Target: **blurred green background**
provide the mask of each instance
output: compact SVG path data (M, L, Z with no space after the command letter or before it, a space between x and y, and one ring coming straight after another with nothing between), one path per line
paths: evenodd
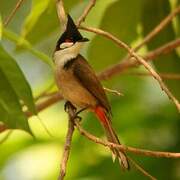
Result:
M26 118L22 112L19 100L23 100L30 112L35 113L32 97L35 98L45 90L52 92L57 90L55 85L50 88L54 82L53 70L46 62L50 62L56 42L61 33L56 11L54 0L33 0L24 2L8 26L3 29L0 47L0 110L1 122L12 128L22 129L33 132L35 138L23 130L14 130L7 140L1 142L9 131L5 131L0 134L0 180L52 180L58 177L60 163L67 127L67 116L63 109L64 101L57 103L40 112L39 116L54 137L49 137L36 115L28 119L30 130ZM139 148L154 150L178 152L180 148L180 117L174 105L161 90L158 83L151 77L131 75L131 72L145 72L144 67L128 70L126 74L117 75L103 82L106 87L119 90L123 93L123 98L107 93L112 106L113 118L113 124L122 142L127 145ZM166 16L176 7L180 4L178 0L97 0L96 5L87 17L85 22L88 26L99 27L110 32L131 46L134 47ZM128 172L123 172L119 169L118 162L112 163L111 154L109 150L82 137L76 130L73 137L72 147L66 175L66 180L92 180L147 179L133 168ZM119 62L125 56L127 52L119 48L112 42L94 34L80 31L91 40L84 48L82 52L97 73L109 66ZM153 158L128 154L142 165L146 170L159 179L166 180L180 180L180 161L173 159ZM139 53L143 54L179 37L180 37L180 16L177 16L165 29L141 49ZM180 48L168 54L159 57L151 64L157 71L163 73L180 73ZM91 113L83 112L83 127L97 136L104 138L104 134L96 118ZM66 9L74 19L80 17L89 0L64 0ZM0 14L3 22L16 4L17 0L0 0ZM166 84L176 97L180 100L180 80L165 80Z

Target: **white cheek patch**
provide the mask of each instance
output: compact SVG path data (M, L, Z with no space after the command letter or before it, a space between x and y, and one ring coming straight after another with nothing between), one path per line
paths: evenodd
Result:
M70 47L75 43L72 42L65 42L61 44L60 47L62 49L64 49Z

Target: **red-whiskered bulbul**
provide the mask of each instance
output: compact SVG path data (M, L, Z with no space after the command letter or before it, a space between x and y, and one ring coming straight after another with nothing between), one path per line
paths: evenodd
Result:
M53 58L55 63L55 76L57 84L64 99L71 103L75 107L85 108L95 113L98 118L103 126L108 140L113 143L120 144L120 142L112 126L111 119L111 108L103 88L95 73L83 56L79 54L80 50L83 45L88 39L82 37L71 17L68 14L66 29L58 41L56 47ZM120 163L123 169L129 169L129 164L126 156L123 152L116 148L111 148L113 156L118 157Z

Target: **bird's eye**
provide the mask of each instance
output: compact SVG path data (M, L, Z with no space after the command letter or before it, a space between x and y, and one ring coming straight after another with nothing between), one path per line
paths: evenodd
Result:
M62 49L64 49L72 46L73 44L73 42L65 42L61 44L60 47Z

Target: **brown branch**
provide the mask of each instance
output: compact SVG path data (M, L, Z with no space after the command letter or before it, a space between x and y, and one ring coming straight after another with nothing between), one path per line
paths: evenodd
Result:
M90 27L86 27L81 25L79 28L86 31L95 33L96 34L103 36L111 40L116 43L119 47L123 48L129 51L130 47L129 49L128 45L121 41L110 33L97 28Z
M58 93L54 94L50 97L40 103L36 104L36 108L37 112L39 112L52 105L58 102L63 99L61 95L59 94L61 93ZM0 133L8 129L8 127L4 124L0 124ZM35 114L30 113L32 112L26 111L25 114L27 117L30 117L34 115Z
M178 111L180 112L180 104L179 102L170 91L162 80L161 78L155 70L141 57L133 52L132 53L132 54L140 63L144 65L144 66L149 72L158 82L162 90L166 93L169 98L175 105Z
M49 91L51 91L54 85L54 82L52 82L49 86L42 91L39 95L34 98L35 102L36 102L43 97L47 97L49 95L53 95L53 93L49 93Z
M24 1L25 0L19 0L16 4L15 6L9 15L5 20L4 25L6 27L12 19L16 13L17 11L20 7Z
M154 59L160 55L164 55L179 47L180 45L180 38L177 39L172 41L171 41L166 44L165 44L162 46L150 52L146 55L144 57L147 61L150 60Z
M160 77L163 79L176 80L180 80L180 74L168 73L159 73ZM128 74L138 76L151 76L151 74L146 72L131 72L127 73L123 73L127 75Z
M56 5L58 17L60 22L62 26L62 31L65 31L66 27L67 20L67 16L65 11L64 6L63 0L56 0Z
M63 99L60 93L57 93L53 94L53 95L42 102L37 104L36 107L37 112L39 112L44 109L58 102ZM28 116L26 117L31 117L33 114L31 112L27 111L24 113Z
M75 110L74 109L69 107L68 110L68 114L69 118L68 123L68 129L66 137L66 141L64 147L62 158L60 166L60 171L58 180L63 180L66 174L67 162L68 162L71 146L72 138L74 130L74 118L76 114Z
M89 4L87 6L84 10L82 14L77 21L76 25L77 25L78 28L82 22L86 20L85 19L93 7L95 6L96 0L90 0Z
M102 145L106 147L115 148L119 148L121 151L126 152L130 152L137 155L147 156L151 157L160 158L172 158L176 159L180 158L180 153L165 152L157 151L152 151L143 149L139 149L132 147L127 146L120 144L122 145L112 143L107 141L103 141L103 140L91 134L82 128L78 122L76 121L75 120L75 124L77 128L81 135L85 136L88 139L94 142Z
M124 94L119 91L114 89L110 89L106 87L103 87L104 90L115 95L120 96L124 96Z
M39 109L42 109L44 105L44 102L48 101L47 100L51 102L49 103L53 103L53 101L60 100L62 97L59 92L59 91L52 92L48 93L45 91L44 91L34 100L37 101L38 101L42 99L49 98L47 99L44 101L43 101L36 106L38 110ZM114 94L114 95L123 96L123 95L120 91L113 89L108 88L103 86L103 89L108 92ZM48 102L45 106L48 106L49 104ZM51 97L53 97L53 100L51 100Z
M130 68L136 67L140 65L142 65L136 60L132 61L124 61L120 63L113 65L112 66L107 68L101 72L99 74L99 78L102 80L108 79L117 74L121 73L126 70ZM151 61L158 57L159 56L163 54L165 54L169 53L175 49L180 46L180 37L179 39L171 41L152 51L151 51L144 56L142 57L147 61Z
M154 177L150 174L142 167L133 160L130 158L127 159L132 163L134 167L138 170L145 176L152 180L156 180L158 179Z
M146 36L139 45L137 45L134 49L134 51L138 51L144 44L146 44L158 34L169 24L176 15L180 13L180 6L177 7L177 8L173 10L170 14L163 19L152 31L148 34Z

